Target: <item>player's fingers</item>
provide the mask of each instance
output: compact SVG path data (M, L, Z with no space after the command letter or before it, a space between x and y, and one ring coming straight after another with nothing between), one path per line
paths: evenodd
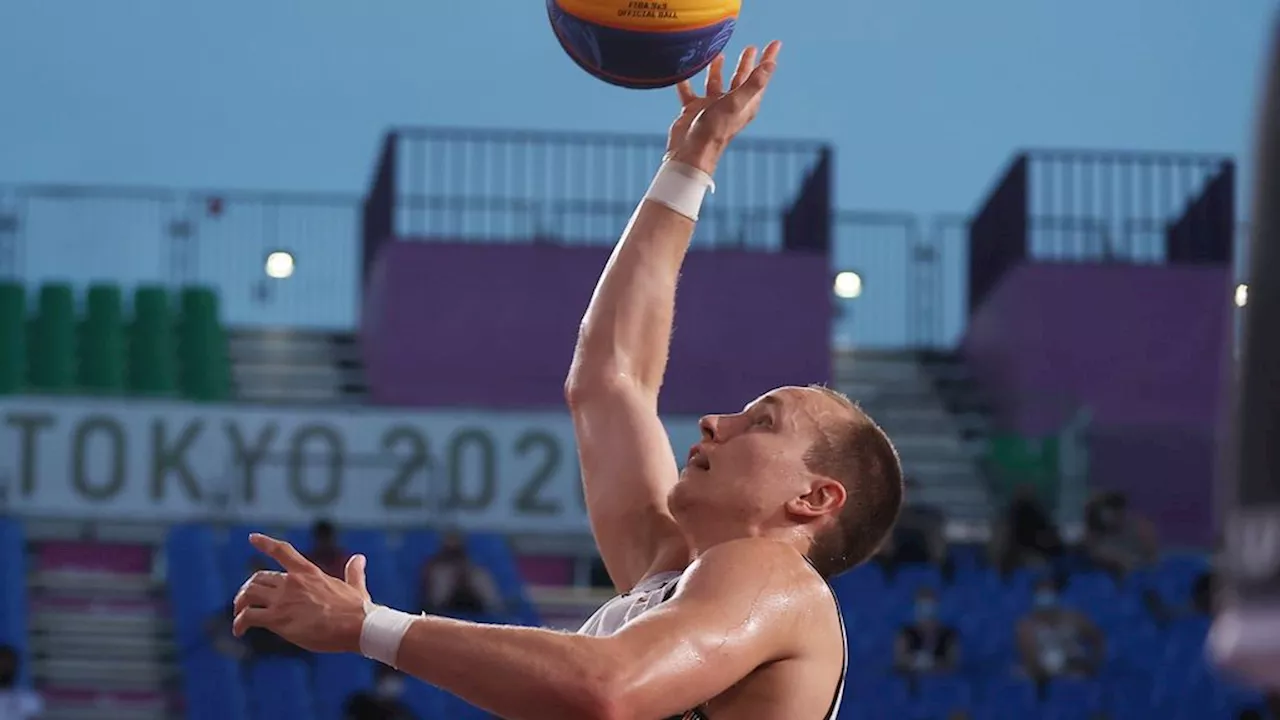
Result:
M776 63L779 54L783 44L779 40L774 40L767 45L761 59L761 64L768 62L772 62Z
M776 68L776 63L770 60L765 60L753 70L745 82L740 86L738 94L743 95L743 105L758 101L759 97L762 96Z
M234 609L237 614L245 609L257 607L258 608L268 607L278 591L274 588L252 584L246 584L235 597L234 604Z
M253 627L267 628L272 617L271 611L267 609L250 607L237 612L232 625L232 633L237 637L242 637L247 630Z
M309 561L289 543L256 533L252 533L250 537L251 544L256 548L276 561L288 572L297 573L304 573L318 571L317 567Z
M346 565L344 574L346 583L360 591L366 598L370 596L367 588L365 570L367 561L364 555L357 554L350 557Z
M254 573L246 581L242 587L247 586L251 584L268 587L278 587L283 585L287 578L284 573L276 571L261 570Z
M682 106L686 106L695 101L697 98L696 94L693 90L691 84L687 79L677 84L677 93Z
M742 52L740 56L736 71L731 83L730 90L737 89L748 78L755 63L755 59L757 54L757 50L755 46L747 46Z
M715 57L710 64L706 77L706 93L707 97L715 97L723 94L723 76L724 56L721 54Z

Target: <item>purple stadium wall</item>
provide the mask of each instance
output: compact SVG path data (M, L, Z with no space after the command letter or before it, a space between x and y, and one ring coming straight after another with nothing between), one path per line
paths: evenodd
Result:
M1202 544L1211 540L1215 444L1229 334L1230 273L1220 268L1092 265L1026 264L1011 270L972 316L963 347L967 360L993 401L1004 425L1030 436L1055 432L1073 408L1083 406L1092 410L1090 473L1094 487L1127 491L1137 508L1150 515L1172 542Z
M561 407L563 384L578 326L609 249L400 241L385 244L372 268L362 324L362 341L372 398L380 404L508 409ZM827 381L830 370L830 323L829 272L826 256L795 253L720 252L691 252L682 276L668 376L663 393L662 411L677 414L733 410L774 385Z

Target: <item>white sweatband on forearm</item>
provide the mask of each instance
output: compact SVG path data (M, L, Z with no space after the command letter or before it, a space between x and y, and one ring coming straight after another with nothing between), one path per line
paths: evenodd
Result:
M408 629L420 616L406 613L366 601L366 611L359 640L360 651L363 656L394 668L398 667L396 661L401 642Z
M711 176L692 166L669 159L663 162L643 199L658 203L694 221L698 219L701 206L707 191L715 193L715 185Z

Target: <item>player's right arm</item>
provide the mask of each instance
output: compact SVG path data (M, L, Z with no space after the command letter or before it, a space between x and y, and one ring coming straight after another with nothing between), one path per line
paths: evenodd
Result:
M679 473L668 437L658 415L658 397L666 366L673 319L677 279L694 230L694 221L663 205L646 200L638 207L605 267L584 316L566 386L566 396L574 422L585 493L592 529L610 577L619 591L628 591L649 573L683 569L689 560L688 548L666 506L667 496ZM721 92L721 60L716 60L708 74L706 98L696 97L685 83L681 87L682 113L672 128L669 146L672 158L711 175L726 145L753 117L773 69L778 46L769 46L757 67L753 50L745 51L728 93Z

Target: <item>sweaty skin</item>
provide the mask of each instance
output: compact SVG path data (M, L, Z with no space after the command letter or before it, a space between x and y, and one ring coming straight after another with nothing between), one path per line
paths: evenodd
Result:
M566 389L575 424L592 526L613 582L624 592L655 572L684 571L673 597L608 636L596 637L531 628L476 624L436 617L415 618L400 644L397 667L508 720L659 720L702 706L713 720L818 720L826 715L841 677L844 648L838 612L829 588L803 557L812 530L773 523L768 532L711 514L694 528L678 526L667 499L679 496L679 470L657 413L657 397L665 369L678 272L693 232L692 222L660 204L642 201L607 265L586 314ZM234 632L262 626L314 652L357 652L368 600L362 555L350 559L343 581L320 571L286 542L254 534L252 544L281 564L285 573L257 572L236 595ZM703 453L721 468L734 468L734 451L745 468L797 467L803 448L797 434L837 408L819 392L790 388L769 393L741 413L703 420ZM776 62L776 42L756 66L754 50L745 51L728 93L721 90L722 61L712 64L706 97L696 97L686 83L680 89L682 113L672 127L669 149L675 159L712 173L727 143L753 118ZM799 493L771 514L824 522L846 499L838 483L826 482ZM750 497L758 490L708 486L719 478L693 477L681 502L690 509L715 498ZM784 480L781 492L790 493L799 480Z

